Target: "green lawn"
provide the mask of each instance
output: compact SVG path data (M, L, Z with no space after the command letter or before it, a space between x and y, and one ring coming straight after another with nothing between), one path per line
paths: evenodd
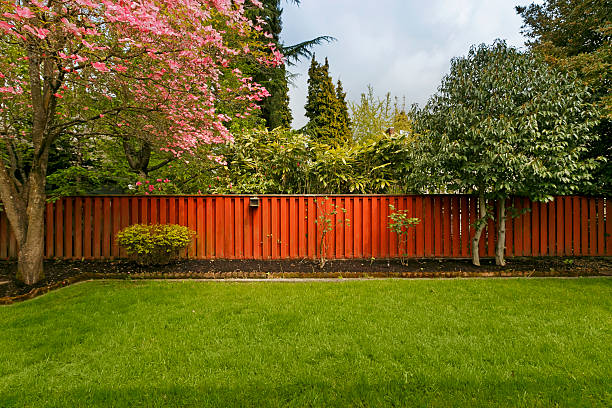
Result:
M355 281L291 283L148 282L98 281L72 286L24 303L0 307L0 407L49 406L57 407L126 406L443 406L612 406L612 278L591 279L427 280Z

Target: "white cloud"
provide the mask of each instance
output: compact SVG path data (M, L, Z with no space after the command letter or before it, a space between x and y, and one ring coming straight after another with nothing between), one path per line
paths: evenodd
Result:
M497 38L506 39L510 45L521 46L524 40L520 34L521 18L515 14L513 2L506 0L437 0L417 1L395 0L304 0L299 8L286 3L283 18L283 39L288 45L324 34L335 36L339 41L316 48L317 59L329 58L330 70L334 80L341 79L349 100L356 101L369 84L373 85L375 91L380 95L390 92L397 97L405 96L408 104L413 102L424 103L437 88L442 77L448 72L451 58L466 54L472 44L490 43ZM301 75L294 80L295 86L290 88L291 106L294 118L294 127L299 128L307 122L303 114L307 91L307 72L310 61L304 61L289 70Z

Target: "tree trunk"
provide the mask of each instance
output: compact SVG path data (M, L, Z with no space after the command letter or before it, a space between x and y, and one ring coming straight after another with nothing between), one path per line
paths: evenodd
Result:
M18 253L17 278L29 286L44 278L43 262L44 254L44 204L45 198L43 193L42 198L43 205L30 208L28 209L27 220L27 231L25 241L20 244Z
M498 200L499 204L498 221L498 234L495 252L495 259L496 265L501 266L505 266L506 264L504 255L505 251L506 224L505 198L501 198L503 199Z
M472 261L475 266L480 266L479 248L479 244L481 236L486 224L486 218L487 214L486 209L486 204L485 200L484 193L479 193L478 197L479 217L476 223L475 228L475 234L472 240Z
M34 284L44 277L43 269L44 247L44 221L46 197L45 192L45 168L36 167L31 169L27 183L25 183L22 196L16 194L6 197L6 185L0 186L0 194L5 204L5 211L18 245L18 259L17 278L28 285Z

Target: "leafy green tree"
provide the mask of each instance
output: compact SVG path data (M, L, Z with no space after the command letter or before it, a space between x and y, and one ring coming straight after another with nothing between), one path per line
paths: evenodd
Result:
M529 53L522 53L499 40L489 46L483 45L471 48L467 56L452 60L450 73L444 77L438 91L430 100L417 119L417 128L423 132L411 157L416 171L408 173L408 178L425 190L472 193L479 198L479 220L475 223L476 233L472 242L473 263L479 266L478 245L486 220L493 216L485 199L497 202L498 237L495 253L496 263L504 266L506 199L512 195L523 195L535 200L549 200L552 195L574 192L580 183L588 182L595 163L593 159L580 159L588 145L598 137L591 129L596 124L597 111L589 102L588 89L573 76L550 68L546 63Z
M587 157L603 156L608 160L596 169L594 177L595 181L593 189L581 188L586 192L593 192L601 194L612 194L612 3L608 0L547 0L542 3L516 7L517 12L523 19L523 34L530 38L527 44L533 51L541 53L550 65L564 71L574 71L582 81L590 87L593 101L600 107L600 123L596 129L600 136L599 140L588 147Z
M406 113L407 110L405 102L400 103L398 97L392 98L391 93L387 93L384 98L380 98L376 97L372 86L368 85L366 92L361 94L360 101L349 105L352 128L352 134L355 141L360 142L368 140L377 140L381 138L389 128L394 128L395 133L412 132L412 126L411 121Z
M341 145L347 142L350 137L350 130L345 120L343 121L342 104L338 99L337 93L331 77L329 73L329 61L325 58L325 64L320 65L313 55L309 69L308 90L307 102L305 106L306 112L309 121L305 128L306 132L312 136L315 140L332 145Z

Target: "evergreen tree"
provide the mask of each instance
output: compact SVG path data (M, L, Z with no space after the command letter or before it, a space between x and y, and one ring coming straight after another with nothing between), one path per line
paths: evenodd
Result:
M343 119L343 114L341 110L341 104L338 99L337 93L331 77L329 73L329 63L326 57L325 65L320 65L313 56L309 70L308 89L308 93L307 102L305 106L306 112L309 121L304 130L311 135L314 139L324 143L336 145L344 144L350 137L347 121Z
M342 127L341 134L346 134L348 139L350 139L351 131L351 123L348 110L348 106L346 100L346 94L343 89L342 84L338 79L336 89L336 96L338 105L338 109L340 113L340 119Z

